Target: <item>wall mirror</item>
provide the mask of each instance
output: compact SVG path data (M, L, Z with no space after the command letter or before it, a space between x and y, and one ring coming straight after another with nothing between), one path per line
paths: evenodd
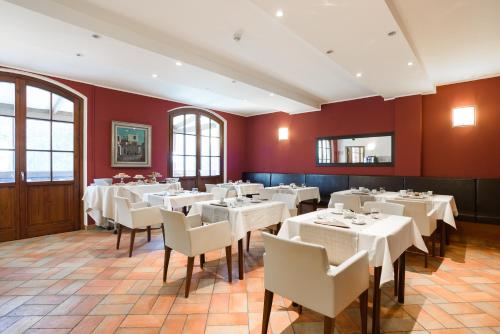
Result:
M317 166L343 166L347 165L366 166L392 166L394 161L394 133L384 133L382 134L369 134L359 135L341 136L319 137L316 141L316 162Z

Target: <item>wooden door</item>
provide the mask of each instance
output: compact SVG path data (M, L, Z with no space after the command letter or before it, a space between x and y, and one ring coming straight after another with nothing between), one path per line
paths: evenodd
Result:
M170 112L170 155L169 172L172 177L179 177L183 188L188 189L197 188L201 191L205 191L205 184L209 183L214 184L223 182L223 146L224 142L223 129L223 124L221 120L207 112L194 108L184 108Z
M12 222L14 226L8 227L0 239L11 240L76 230L80 228L81 212L81 130L81 101L75 96L53 85L26 77L16 77L15 134L14 166L14 175L6 174L8 168L0 165L0 179L7 177L9 182L0 183L1 211L9 211L7 221ZM8 123L3 119L3 126Z

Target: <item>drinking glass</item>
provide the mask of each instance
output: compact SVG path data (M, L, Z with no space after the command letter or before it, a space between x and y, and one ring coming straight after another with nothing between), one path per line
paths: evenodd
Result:
M195 193L199 192L198 191L198 188L194 187L193 189L192 187L192 192Z

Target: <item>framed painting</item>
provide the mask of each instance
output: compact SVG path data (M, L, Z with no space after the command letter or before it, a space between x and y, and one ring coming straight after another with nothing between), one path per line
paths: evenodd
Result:
M151 135L152 129L150 125L139 124L116 121L112 121L112 147L111 151L112 157L112 167L151 167Z

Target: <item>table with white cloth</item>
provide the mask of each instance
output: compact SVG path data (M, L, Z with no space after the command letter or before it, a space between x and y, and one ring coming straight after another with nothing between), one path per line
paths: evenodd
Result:
M116 217L114 196L120 196L128 198L133 203L140 202L143 200L144 194L172 190L180 189L181 186L179 182L175 183L157 184L148 184L122 185L118 184L110 185L91 185L86 188L82 200L84 201L85 211L95 222L99 226L106 226L108 220L115 220Z
M180 209L192 206L195 203L203 201L208 201L214 199L214 194L205 192L200 192L184 191L179 193L173 192L163 191L165 192L152 193L148 193L144 195L144 201L149 203L152 206L162 206L169 210Z
M243 238L250 232L283 222L290 217L289 210L286 204L282 202L272 201L251 201L248 199L238 203L239 207L220 206L220 202L216 200L204 202L198 202L193 204L188 215L200 214L204 223L214 223L220 221L228 220L231 225L233 240L238 240L239 279L243 279ZM235 199L225 199L226 205L231 205L239 202Z
M261 189L264 189L264 185L260 183L224 183L222 184L218 184L218 186L223 187L233 187L236 191L238 196L243 196L259 194Z
M346 224L352 230L358 232L358 250L364 250L368 252L370 265L374 267L374 307L373 311L374 329L379 329L380 305L380 286L394 279L398 281L399 285L395 282L395 291L400 302L404 302L404 293L405 251L413 245L424 252L428 252L426 245L413 219L409 217L379 214L375 216L377 219L367 215L358 215L367 224L359 225L353 224L351 219L344 218L341 214L334 214L334 209L325 209L290 218L283 223L278 236L289 240L299 235L299 224L315 224L319 217L326 216ZM325 229L319 239L328 252L332 252L334 238L324 234L330 229ZM398 269L395 263L399 265L399 272L395 276L395 269ZM337 227L329 227L334 232Z
M314 210L318 209L317 208L317 203L319 203L321 199L319 187L312 187L308 186L304 187L293 187L286 185L282 186L278 186L268 187L264 188L270 192L277 193L282 193L295 194L297 197L296 201L296 205L299 206L303 201L313 200L314 206Z
M377 201L398 200L422 201L430 204L429 211L436 208L436 219L441 221L440 224L440 235L441 239L440 244L440 256L445 257L445 246L447 243L447 233L446 224L456 229L455 217L459 215L454 196L450 195L442 195L438 194L428 195L424 195L423 198L416 198L412 196L402 197L399 192L376 192L362 193L355 190L345 190L343 191L335 192L335 194L348 194L360 196L374 196Z

